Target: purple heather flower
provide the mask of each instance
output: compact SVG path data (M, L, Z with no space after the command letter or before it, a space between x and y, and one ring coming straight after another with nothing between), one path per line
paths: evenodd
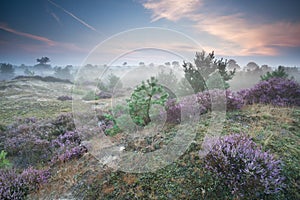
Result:
M263 152L261 148L256 145L250 138L244 134L234 134L211 140L207 138L202 146L208 148L208 152L204 159L206 171L207 170L211 172L229 188L230 188L235 196L243 197L247 195L254 197L258 194L272 194L280 192L284 186L284 178L281 174L282 168L281 169L282 162L278 160L269 152ZM213 143L211 144L205 144L207 143Z
M245 104L261 103L264 104L272 104L276 106L300 106L300 84L293 80L286 79L282 78L273 78L266 81L262 81L257 84L252 88L239 91L238 93L244 100Z

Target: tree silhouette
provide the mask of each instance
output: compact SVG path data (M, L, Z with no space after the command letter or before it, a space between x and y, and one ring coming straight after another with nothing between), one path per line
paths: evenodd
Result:
M261 69L263 72L272 71L272 68L269 66L265 64L261 66Z
M234 69L238 70L242 69L241 68L234 59L229 59L227 63L227 66L229 70L234 70Z
M172 65L174 68L180 66L178 61L174 61L173 60Z
M49 61L50 63L50 59L47 57L43 57L41 58L37 58L36 60L39 64L44 65L48 63Z
M50 64L46 64L51 61L50 60L48 57L41 57L43 58L38 58L35 60L39 63L34 66L36 68L34 69L38 71L37 72L43 73L47 71L51 71L52 69Z
M165 62L166 67L167 66L170 66L172 64L169 62Z
M59 78L64 79L72 80L71 69L74 67L71 65L67 65L67 66L63 68L61 67L55 67L54 70L55 74L54 72L55 77Z
M244 70L245 68L245 71L254 71L259 69L259 66L254 62L250 62L245 66Z
M0 69L0 73L3 73L10 74L14 73L14 69L12 65L7 63L1 63L0 66L1 64Z
M1 75L0 80L2 79L6 80L4 79L11 79L14 75L14 71L15 71L12 65L7 63L1 63L0 66L0 73Z

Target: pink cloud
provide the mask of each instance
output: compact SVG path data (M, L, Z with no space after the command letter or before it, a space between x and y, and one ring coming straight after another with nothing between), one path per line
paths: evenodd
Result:
M223 55L268 55L270 56L279 54L278 47L300 47L300 42L299 38L300 32L300 22L295 22L277 21L269 23L260 23L258 22L252 23L244 17L243 13L221 16L203 8L204 0L199 1L193 0L188 1L172 0L148 0L143 5L146 9L152 10L152 22L164 18L173 21L177 21L183 18L188 18L193 24L193 28L197 31L205 32L216 37L222 41L222 45L218 44L212 42L211 47L217 47L218 52L222 52ZM202 9L200 14L200 9Z
M196 30L203 31L216 36L226 41L239 46L236 50L236 54L241 55L278 55L277 47L295 47L300 46L300 40L298 39L300 34L300 23L280 22L275 22L267 24L252 24L243 18L241 14L236 15L208 17L203 20L198 20L194 26Z
M77 46L77 45L71 43L57 42L49 39L45 37L35 35L27 33L22 32L11 28L4 24L0 24L0 29L1 29L10 33L28 38L38 41L42 42L44 44L39 44L35 45L31 44L13 44L18 46L18 48L24 49L24 50L32 52L37 52L41 50L42 49L55 52L63 52L67 50L70 51L83 52L87 52L87 50ZM6 41L0 41L0 44L5 45L10 44Z
M10 28L7 26L3 24L0 24L0 29L1 29L8 32L18 35L22 36L35 40L43 42L49 45L50 46L54 46L56 43L53 41L47 38L31 34L18 31L14 29Z
M145 8L150 10L153 12L152 17L152 22L156 21L163 18L173 21L176 21L182 18L196 9L202 5L202 0L153 0L149 0L145 2L144 1L143 5Z

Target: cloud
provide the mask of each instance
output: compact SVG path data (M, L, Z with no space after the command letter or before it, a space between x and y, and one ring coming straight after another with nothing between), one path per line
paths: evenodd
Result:
M49 2L53 5L60 9L67 14L83 25L93 31L97 32L99 34L103 34L101 33L97 30L97 29L90 25L86 22L81 19L72 13L65 9L59 5L50 0L47 1Z
M152 11L152 22L164 18L173 21L177 21L183 18L187 18L193 23L192 26L197 32L205 32L218 38L218 40L222 41L222 45L214 43L214 44L209 45L218 47L218 52L223 52L224 55L266 55L270 56L279 55L279 47L300 47L300 42L299 38L300 32L300 23L298 22L277 21L266 23L252 22L248 19L244 17L244 13L222 15L214 13L210 10L205 10L204 6L204 0L199 1L193 0L186 1L174 0L149 0L142 4L147 9Z
M234 45L239 46L239 49L237 49L236 54L241 55L279 55L278 47L295 47L300 46L300 40L298 39L300 34L300 23L280 22L276 22L265 24L255 24L251 23L242 17L242 14L236 14L234 15L221 16L207 17L204 21L203 16L198 16L198 20L194 26L198 31L204 31L210 34L218 37Z
M189 13L193 12L199 7L202 5L202 0L151 0L147 0L147 1L143 3L144 8L145 8L152 11L153 12L152 17L152 22L156 21L163 18L167 19L171 21L176 21L187 16Z
M4 24L0 24L0 29L1 29L10 33L28 38L38 41L42 42L47 45L45 46L46 45L36 44L37 45L29 44L13 44L27 51L36 52L40 51L40 49L48 49L48 51L52 50L49 48L58 47L53 52L57 51L61 51L62 52L67 50L72 51L82 52L86 52L88 51L71 43L57 42L49 39L45 37L35 35L19 31L11 28ZM0 41L0 45L12 45L10 42L4 41Z
M18 31L8 27L9 26L3 25L5 24L0 24L0 29L1 29L8 32L18 35L22 36L35 40L43 42L49 45L49 46L53 46L57 43L47 38L31 34Z

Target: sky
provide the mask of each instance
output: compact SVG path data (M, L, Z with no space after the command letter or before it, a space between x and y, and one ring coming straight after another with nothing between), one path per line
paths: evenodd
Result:
M75 66L91 62L91 64L119 64L125 61L131 64L141 61L148 63L153 62L158 64L166 62L192 60L196 51L214 52L217 58L235 59L241 67L252 61L260 65L266 64L275 67L279 65L300 67L300 0L173 0L22 0L0 0L0 63L35 65L37 58L44 56L49 57L53 66L61 66L70 64Z

